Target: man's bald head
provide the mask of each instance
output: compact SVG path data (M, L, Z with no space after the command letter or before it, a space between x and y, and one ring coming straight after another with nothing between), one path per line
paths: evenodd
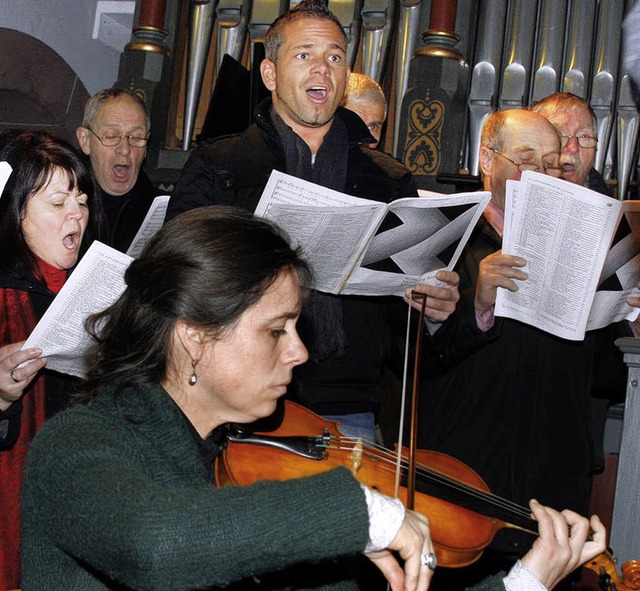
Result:
M537 113L522 109L513 109L491 113L484 124L481 138L480 165L483 176L484 189L492 192L492 202L504 210L506 180L520 180L521 174L517 164L530 164L540 166L557 166L560 153L560 142L556 130L545 117Z

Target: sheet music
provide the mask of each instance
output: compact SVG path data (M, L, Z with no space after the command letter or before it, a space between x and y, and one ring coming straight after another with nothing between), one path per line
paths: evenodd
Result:
M622 213L622 203L575 184L537 173L525 172L520 182L507 182L503 252L523 257L527 260L527 266L522 269L530 275L527 280L517 282L519 289L516 293L499 288L494 314L519 320L560 337L573 340L583 340L604 263ZM604 311L605 301L609 306L626 307L626 313L634 314L633 309L625 303L626 296L598 297L596 311L601 319L620 318L620 309Z
M92 340L85 329L85 321L90 315L104 310L117 300L125 288L124 274L133 258L95 240L24 344L23 349L35 347L41 348L43 352L42 356L47 358L47 368L63 373L84 377L86 369L84 356Z
M163 225L170 197L169 195L157 196L152 203L137 233L128 249L126 254L134 258L138 258L149 240Z
M275 170L268 181L255 214L273 220L289 234L294 244L301 247L304 255L313 266L316 277L316 289L332 293L368 295L402 295L407 288L412 288L419 283L436 283L435 274L438 270L453 267L476 222L491 197L487 192L402 198L389 204L351 196L319 186Z

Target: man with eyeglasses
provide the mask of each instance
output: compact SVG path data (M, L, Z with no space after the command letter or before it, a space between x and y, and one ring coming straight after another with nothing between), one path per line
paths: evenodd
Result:
M563 170L562 179L581 185L608 196L609 190L602 176L594 167L597 145L595 114L587 101L572 93L558 92L544 98L533 106L532 110L545 116L557 130L561 141L560 164ZM605 461L603 446L605 423L609 405L624 401L626 390L627 370L621 351L613 344L617 338L625 336L639 336L638 322L632 325L625 321L612 324L597 333L601 343L594 370L594 381L590 415L594 440L594 472L598 473L604 469ZM623 219L614 238L615 243L632 231Z
M602 176L593 168L596 156L597 140L595 129L595 115L587 101L574 94L565 92L558 92L544 98L533 106L532 110L541 114L547 118L557 130L561 141L561 148L560 165L563 171L562 178L566 180L592 189L607 195L608 190Z
M595 346L591 338L578 343L561 339L515 320L493 316L497 288L517 290L517 282L527 279L523 259L501 252L506 180L519 180L523 171L532 170L560 177L560 141L555 129L545 117L528 109L493 112L484 124L479 159L485 189L492 193L491 201L473 233L456 269L460 276L461 298L456 311L432 338L431 346L424 351L426 364L419 406L419 447L448 454L468 464L482 476L494 494L524 507L530 497L559 509L571 509L583 514L588 513L591 480L592 454L588 414ZM477 566L464 572L442 575L433 588L453 591L471 586L488 573L508 566L529 549L534 537L510 528L501 529Z
M146 104L137 94L118 88L100 90L88 100L85 106L83 121L76 131L76 136L81 149L89 158L100 187L108 231L104 241L122 252L126 251L138 230L154 198L159 194L142 169L148 141L150 124Z

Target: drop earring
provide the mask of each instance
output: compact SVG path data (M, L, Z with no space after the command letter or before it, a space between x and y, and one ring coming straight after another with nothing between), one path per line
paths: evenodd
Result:
M196 372L196 366L198 362L198 360L192 360L192 373L190 377L189 378L188 382L190 386L194 386L197 383L198 379Z

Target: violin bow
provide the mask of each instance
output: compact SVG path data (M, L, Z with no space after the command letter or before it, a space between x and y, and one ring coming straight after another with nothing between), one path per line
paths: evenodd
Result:
M417 298L422 300L419 317L416 337L414 357L413 378L411 397L411 419L409 437L408 455L407 492L407 508L413 511L415 504L416 476L416 459L417 439L418 417L418 399L419 377L421 357L422 340L424 327L424 316L426 308L427 295L412 291L411 296L412 299ZM400 441L398 446L401 448Z

